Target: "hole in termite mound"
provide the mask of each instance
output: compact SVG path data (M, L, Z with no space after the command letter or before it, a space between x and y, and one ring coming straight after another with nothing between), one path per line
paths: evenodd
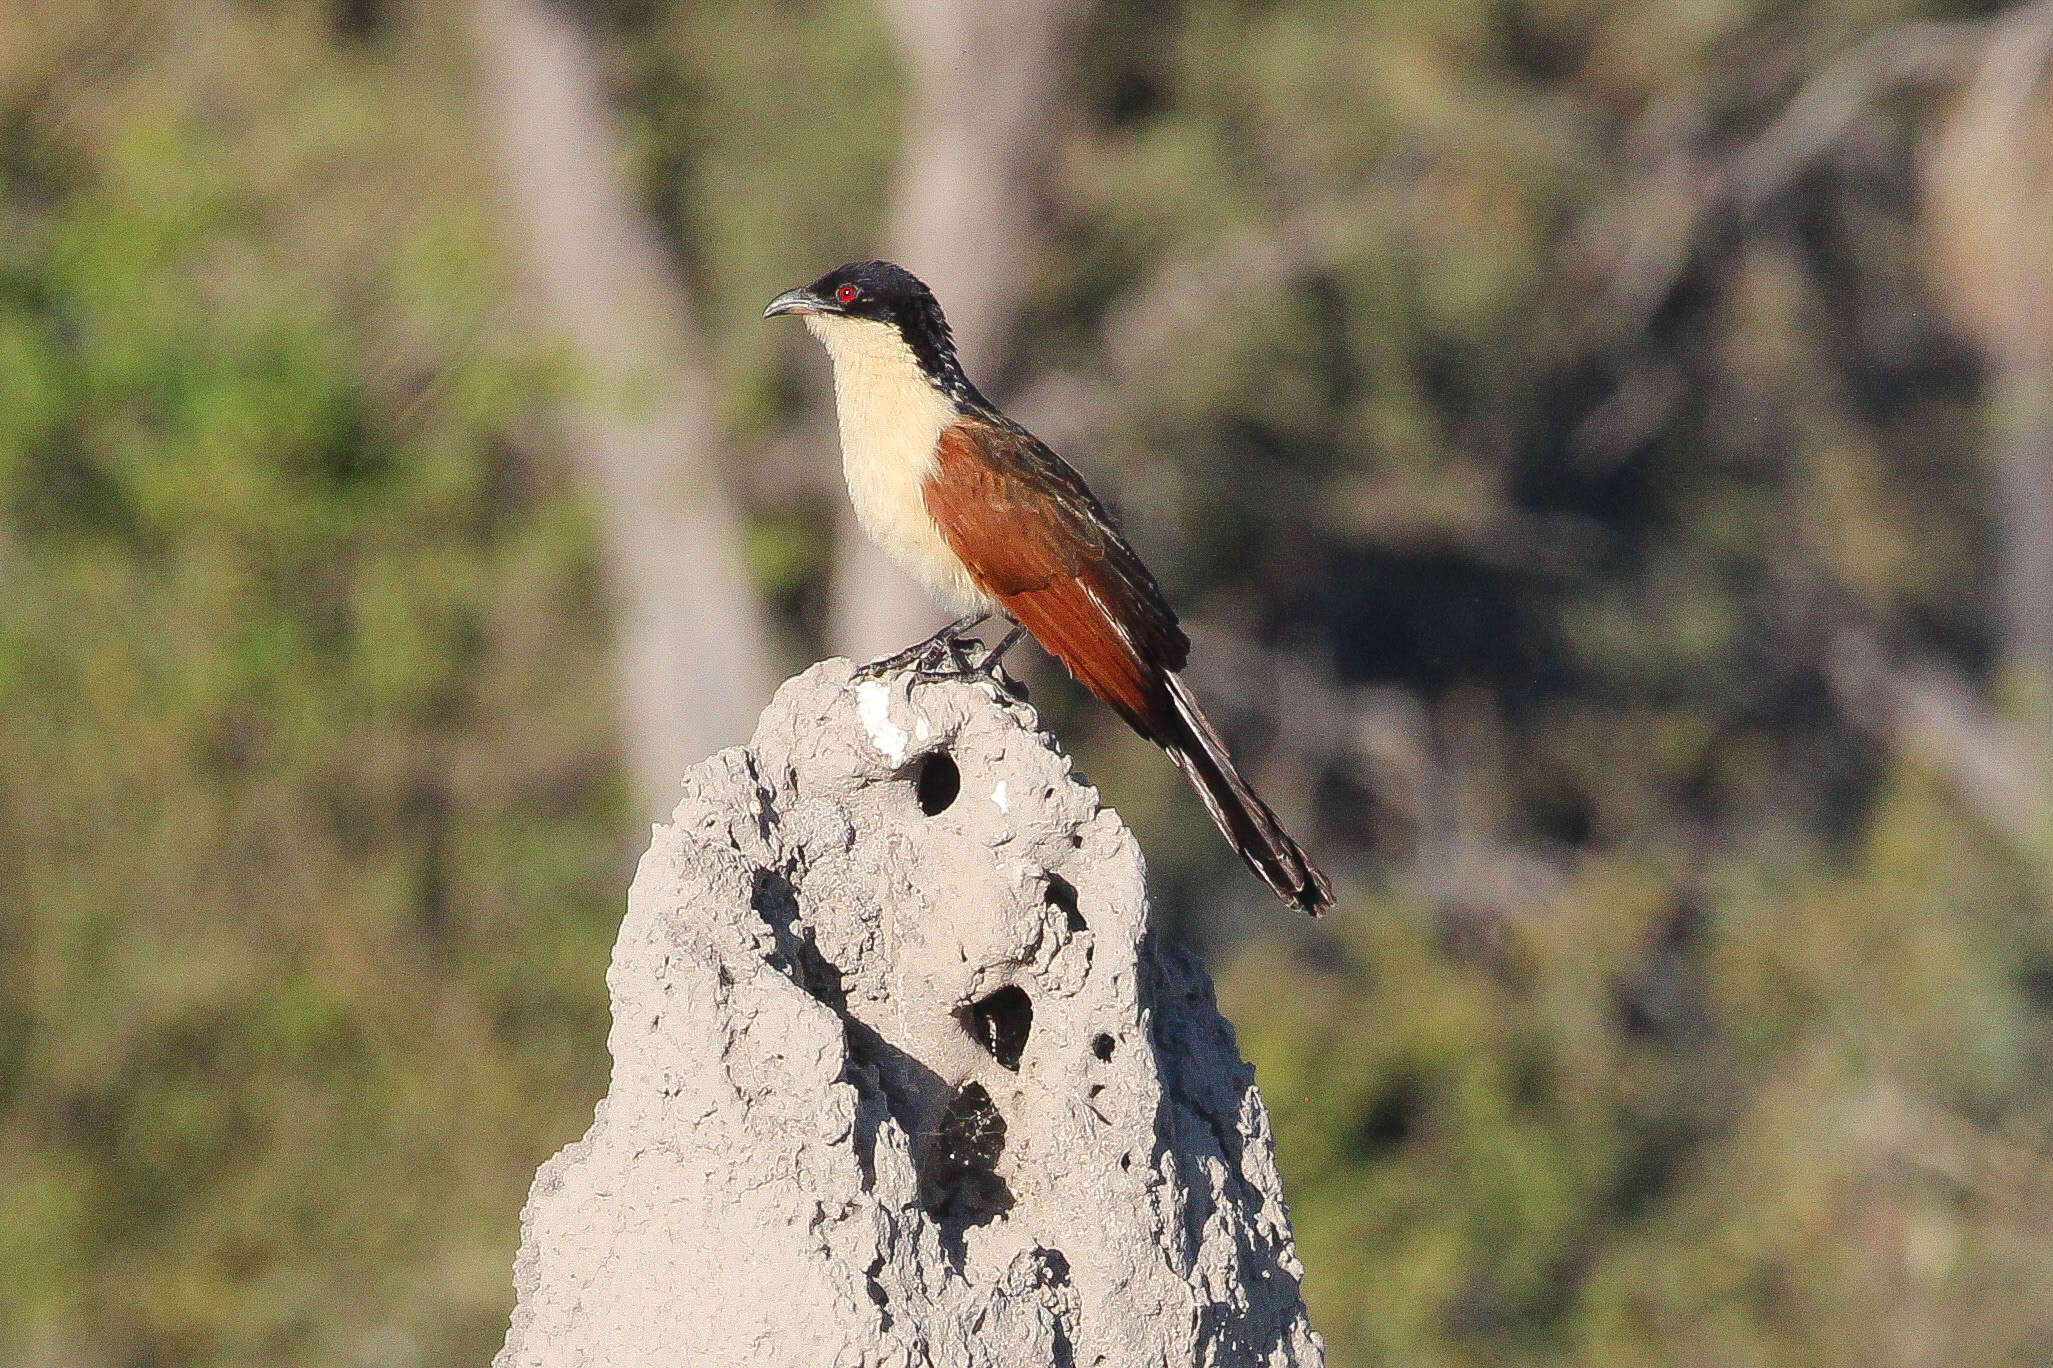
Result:
M1010 1209L1015 1201L1006 1183L994 1172L1006 1143L1006 1124L985 1087L972 1081L955 1094L941 1116L922 1165L921 1184L923 1205L934 1216L950 1223L981 1224Z
M1030 996L1017 985L1007 985L969 1005L961 1014L970 1033L1006 1069L1017 1072L1031 1030L1033 1011Z
M961 775L958 765L947 753L937 751L921 759L914 781L916 801L924 815L932 817L944 812L954 804L961 791Z
M1096 1058L1102 1062L1109 1062L1113 1055L1115 1047L1114 1037L1107 1033L1101 1033L1096 1035L1091 1043L1091 1049Z

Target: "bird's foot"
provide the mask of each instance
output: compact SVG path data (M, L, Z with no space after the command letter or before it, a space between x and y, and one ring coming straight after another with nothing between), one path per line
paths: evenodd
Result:
M1028 687L1006 671L1002 663L1003 650L985 647L980 637L958 637L947 643L928 646L898 666L920 680L988 681L1004 694L1022 702L1028 699Z
M857 667L854 674L857 679L871 679L902 672L927 680L968 679L988 680L1005 694L1024 702L1030 697L1027 686L1003 668L1003 657L1024 636L1024 629L1016 626L994 646L986 648L981 639L965 633L983 620L980 616L963 619L907 649Z
M982 622L988 614L968 616L951 624L932 636L902 651L857 667L855 676L864 680L889 674L904 672L927 678L951 678L979 673L980 662L972 659L971 651L983 649L981 641L963 635Z
M857 667L853 674L860 679L872 679L896 673L908 673L921 678L953 678L980 673L978 661L972 659L972 652L982 648L979 639L958 637L947 640L928 640L908 649Z

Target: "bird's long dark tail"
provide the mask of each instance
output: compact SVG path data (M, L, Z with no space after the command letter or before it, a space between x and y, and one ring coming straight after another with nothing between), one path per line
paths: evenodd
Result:
M1239 774L1220 736L1178 674L1168 672L1164 681L1183 735L1166 734L1169 728L1155 728L1156 738L1194 786L1220 831L1252 870L1285 902L1318 917L1334 902L1331 884L1302 848L1285 831L1272 811Z

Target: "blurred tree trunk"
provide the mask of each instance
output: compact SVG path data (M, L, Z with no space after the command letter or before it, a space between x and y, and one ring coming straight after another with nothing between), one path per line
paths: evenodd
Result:
M570 416L572 439L599 509L606 574L617 620L616 686L627 764L642 809L666 816L682 771L715 749L745 740L772 684L763 617L740 555L737 518L719 476L720 433L686 293L628 183L588 38L547 0L470 0L486 119L501 165L508 208L549 323L570 339L580 363L582 394Z
M1992 425L1997 464L1995 514L2001 533L2001 609L2005 651L2013 680L2040 721L2053 716L2053 95L2049 95L2049 60L2053 60L2053 3L2037 0L1998 20L1981 62L1944 124L1926 170L1931 226L1942 296L1988 357L1992 368Z
M1082 0L969 0L939 5L917 0L885 0L884 10L897 40L911 84L903 159L888 240L893 258L929 282L943 303L972 376L989 376L1016 315L1029 264L1033 213L1059 99L1061 59ZM831 647L861 660L883 655L933 631L946 615L876 549L844 508L829 630Z

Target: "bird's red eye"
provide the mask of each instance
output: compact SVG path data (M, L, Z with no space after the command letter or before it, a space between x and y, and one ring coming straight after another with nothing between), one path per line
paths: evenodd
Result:
M852 303L859 297L859 288L853 284L844 283L836 289L835 296L838 302L844 306Z

